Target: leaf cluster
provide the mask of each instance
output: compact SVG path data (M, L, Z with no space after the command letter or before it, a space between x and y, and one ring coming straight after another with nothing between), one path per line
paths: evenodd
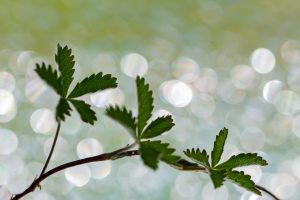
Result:
M169 143L164 143L160 140L150 140L170 130L174 125L174 123L171 115L167 115L159 117L149 122L154 108L153 103L153 92L149 89L149 84L145 83L145 79L138 76L136 79L137 96L138 112L137 116L133 116L132 111L124 106L120 107L116 105L114 106L109 106L106 110L106 115L123 125L135 139L137 143L139 143L139 148L143 162L148 166L153 169L157 169L159 160L172 164L176 166L181 165L176 162L180 160L180 156L173 155L175 149L169 147Z
M185 155L195 162L202 166L206 168L216 189L221 186L222 186L225 180L227 179L239 185L244 188L257 194L261 195L261 192L256 188L255 183L251 180L251 176L245 174L241 171L234 170L234 168L252 165L263 165L261 166L267 165L267 161L262 158L255 153L246 153L248 154L243 153L236 155L231 156L228 160L222 163L219 163L224 150L225 143L228 135L228 129L225 128L220 131L215 140L213 149L211 153L211 159L209 162L209 156L205 150L200 150L199 148L195 149L188 149L184 151Z
M55 61L58 66L58 70L53 68L51 65L46 65L45 63L37 64L35 70L38 75L43 80L50 86L51 86L60 97L60 99L56 108L56 120L59 122L65 120L66 116L70 116L72 109L70 105L71 103L73 105L81 117L82 121L90 124L94 124L97 119L95 111L91 107L91 105L77 98L87 94L92 93L106 89L111 88L117 87L117 79L113 77L109 74L104 75L102 72L97 73L85 78L80 82L78 82L71 92L68 92L70 86L74 79L73 75L75 71L74 67L75 63L74 59L74 55L72 55L72 50L67 46L62 47L59 43L57 46L57 52L55 56Z
M171 166L183 171L197 170L206 171L209 175L216 189L222 186L225 180L229 180L248 190L260 195L261 193L249 176L242 171L235 170L234 168L251 165L267 165L266 160L254 153L243 153L231 156L227 161L220 163L226 141L228 134L228 128L222 129L216 137L213 149L209 155L205 149L201 150L197 148L188 149L183 152L192 162L184 159L179 156L174 154L175 149L171 148L169 144L156 139L153 139L172 129L175 124L171 115L160 116L155 119L151 120L153 117L152 113L154 108L153 101L153 93L144 78L137 76L135 81L137 94L137 105L138 109L137 116L134 116L132 111L125 106L111 105L106 108L106 115L126 128L139 146L139 152L144 163L146 165L154 170L158 168L159 160ZM65 120L66 116L70 116L72 111L71 104L77 110L83 122L93 124L97 120L95 111L91 109L91 105L77 98L84 95L110 88L117 88L117 79L108 74L105 75L101 72L89 76L77 83L70 93L69 88L74 79L73 75L75 71L74 67L75 63L71 49L67 46L63 47L58 44L55 59L58 69L54 69L51 65L41 64L37 64L35 70L41 79L51 86L60 97L56 110L56 118L58 122Z
M137 116L133 116L132 111L126 107L110 106L106 109L106 115L123 125L135 139L139 145L140 154L144 164L155 170L158 166L159 161L162 161L178 169L187 171L190 170L199 170L204 169L208 172L215 187L216 188L221 187L226 179L227 179L257 194L261 194L259 190L256 187L250 176L243 173L243 171L236 171L234 168L251 165L267 165L266 161L255 153L251 153L235 155L229 158L226 162L220 163L221 157L223 153L225 144L228 134L228 129L222 129L216 137L210 159L206 150L194 149L188 149L183 153L194 162L187 161L179 156L174 155L175 149L169 147L169 143L164 143L160 140L150 140L153 138L159 136L165 132L169 131L174 125L172 117L173 116L167 115L148 122L152 116L153 106L153 99L152 92L149 88L149 84L146 84L144 78L137 77L136 79L138 111Z

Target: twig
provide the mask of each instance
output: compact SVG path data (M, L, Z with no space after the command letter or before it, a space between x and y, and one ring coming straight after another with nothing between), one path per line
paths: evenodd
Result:
M42 170L40 174L40 176L44 174L47 168L50 161L55 148L59 133L60 129L60 125L61 125L59 121L58 123L54 139L52 144L51 149L46 161Z
M266 193L272 197L276 200L281 200L279 198L265 188L261 186L257 185L255 185L256 188Z
M21 193L13 196L10 200L18 200L30 193L34 191L39 186L41 182L50 176L65 169L84 164L89 163L108 160L113 160L124 157L131 156L139 155L139 151L137 150L127 151L136 145L136 143L132 143L134 144L128 145L125 147L109 153L106 153L99 155L78 160L63 164L52 169L47 172L43 173L36 179L35 179L29 187Z
M137 144L135 143L132 144L125 147L109 153L105 153L100 155L77 160L63 164L52 169L42 174L36 179L35 179L29 187L21 193L16 195L11 198L11 200L19 200L23 197L32 192L38 187L39 187L41 182L46 179L52 175L68 168L84 164L108 160L114 160L119 159L125 157L129 157L133 156L140 155L140 152L137 150L128 150L132 148ZM261 186L257 185L255 185L256 188L268 194L274 198L276 200L281 200L265 188ZM198 168L194 168L193 171L201 171L205 173L207 173L205 169L206 168L199 167ZM181 170L183 169L178 169Z

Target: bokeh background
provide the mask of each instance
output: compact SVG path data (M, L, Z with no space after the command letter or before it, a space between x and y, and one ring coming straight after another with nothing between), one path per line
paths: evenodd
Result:
M34 72L35 63L43 61L54 65L54 55L57 43L70 46L75 54L76 66L75 80L80 80L87 75L101 71L112 74L118 78L119 88L85 96L85 100L97 110L98 121L95 126L83 124L76 113L63 124L57 148L50 167L72 160L113 150L124 146L132 140L126 131L104 115L104 108L109 104L126 105L136 111L136 92L133 78L138 74L144 76L154 90L155 104L155 117L171 112L176 122L175 128L161 138L176 148L179 155L187 148L196 147L211 149L216 133L225 126L229 128L229 140L225 150L224 159L235 153L246 152L257 152L269 161L269 165L265 167L253 166L244 169L256 182L270 190L283 199L299 199L300 163L300 38L299 19L300 2L295 0L209 1L176 0L168 1L115 1L57 1L21 1L1 1L0 16L0 199L9 199L11 193L21 192L39 173L50 147L55 130L54 110L58 99L54 92L41 81ZM43 183L41 191L37 191L24 199L43 200L86 200L99 199L112 200L116 199L173 200L254 200L271 199L267 196L259 197L229 183L217 190L214 189L207 175L195 173L182 173L162 163L156 173L144 166L140 158L136 157L74 168L55 175Z

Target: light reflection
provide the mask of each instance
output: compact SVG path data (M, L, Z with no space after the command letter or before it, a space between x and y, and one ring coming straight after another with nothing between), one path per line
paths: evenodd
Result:
M141 55L136 53L132 53L124 56L121 61L121 68L124 73L129 76L135 78L137 75L142 76L146 74L148 70L148 63L146 59Z
M43 84L42 80L38 79L34 79L30 81L29 81L26 86L25 90L25 94L29 101L34 102L42 96L44 96L43 95L47 89L47 87Z
M55 198L49 194L44 192L40 192L40 193L35 194L33 198L33 200L55 200Z
M249 127L245 129L240 136L240 143L243 148L247 151L251 152L255 152L263 148L265 142L265 138L264 134L259 128L255 127Z
M0 89L4 89L11 92L14 90L15 86L15 81L14 77L11 73L4 71L0 71Z
M233 83L229 81L222 84L220 84L219 93L220 96L222 100L229 104L237 104L241 103L244 99L246 94L245 95L245 91L237 88L232 84Z
M297 115L293 120L293 124L292 128L295 135L299 138L300 138L300 115Z
M112 169L111 161L102 161L104 162L94 163L89 164L90 170L91 170L91 174L92 178L97 179L102 179L108 176L110 173Z
M274 104L278 111L283 114L288 115L292 115L298 111L299 109L300 111L300 98L298 94L293 91L289 90L282 90L284 91L280 91L275 97L274 100Z
M231 70L231 78L233 82L234 86L240 89L246 89L251 88L255 86L255 83L256 75L252 68L246 65L238 65Z
M252 53L251 58L251 62L252 66L256 72L263 74L269 73L270 72L274 69L275 65L275 57L272 52L268 49L264 48L258 48Z
M99 71L100 68L103 72L107 73L114 74L116 70L116 66L117 66L115 59L114 61L114 56L108 53L103 53L98 55L93 59L92 66L95 71Z
M227 188L224 186L221 187L216 190L212 184L213 183L208 183L203 187L202 192L202 200L217 200L221 199L224 200L228 200L229 198L229 196Z
M41 108L33 112L30 118L30 124L32 128L36 133L45 134L49 133L54 127L56 123L54 113L50 110L45 108Z
M270 189L282 199L286 199L290 198L294 195L297 190L297 183L298 183L295 177L287 173L277 173L279 174L275 174L271 180L271 185Z
M295 40L288 40L282 45L281 50L281 55L282 57L287 63L292 64L299 64L300 62L300 42Z
M194 97L193 100L191 107L191 111L193 112L196 117L208 118L212 116L215 110L216 104L215 106L215 101L213 97L207 94L206 94L202 93L204 94L199 94L199 95Z
M288 72L288 76L287 78L288 84L292 90L293 90L299 93L300 91L300 70L299 65L297 65L295 66L290 68Z
M118 105L122 105L124 101L124 94L122 90L118 88L114 89L109 89L91 94L90 97L91 101L95 106L103 108L109 105L113 105L117 104Z
M5 123L10 121L15 117L17 112L17 108L16 104L15 99L11 92L8 91L3 89L0 89L0 122L1 122Z
M202 71L201 72L197 80L195 80L193 85L195 88L197 90L202 93L205 93L214 94L216 90L218 83L218 78L216 73L213 69L209 68L204 68L200 70Z
M202 184L200 180L199 181L199 177L194 174L184 173L182 173L176 178L175 185L176 192L182 197L189 199L193 197L199 196L199 188L201 188Z
M186 82L193 82L197 77L200 71L200 69L197 63L197 62L190 58L186 57L179 57L172 65L172 73L174 77Z
M102 146L99 141L93 138L87 138L80 141L77 146L77 153L78 157L82 159L83 158L94 156L101 154L103 151Z
M55 151L53 152L52 157L51 159L55 161L56 160L62 160L68 157L69 145L67 140L61 137L58 137L57 142L55 147ZM46 141L44 145L44 154L47 156L49 153L51 149L54 138L52 137L47 140Z
M285 86L285 85L282 81L276 80L270 80L272 81L268 81L264 86L263 91L263 96L266 101L272 103L274 101L274 97L281 91L284 90Z
M18 138L15 133L8 129L0 128L0 154L5 155L7 155L12 153L17 149L18 145Z
M169 80L171 81L167 81L161 84L160 89L161 96L169 103L176 107L184 107L188 105L191 101L193 96L192 88L191 90L190 86L185 83L181 81L175 80Z
M9 91L2 89L0 89L0 115L5 115L11 111L15 105L15 102L14 97Z
M80 165L78 166L74 166L76 167L69 168L65 170L65 176L66 180L70 182L73 185L77 187L81 187L87 184L89 181L91 177L91 173L90 168L86 165Z

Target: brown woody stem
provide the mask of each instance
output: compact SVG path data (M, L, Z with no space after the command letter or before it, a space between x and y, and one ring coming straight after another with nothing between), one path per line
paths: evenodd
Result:
M135 143L131 144L133 145L128 145L125 147L109 153L106 153L99 155L78 160L63 164L52 169L46 172L41 174L38 178L34 180L30 186L21 193L19 194L14 195L11 199L12 200L18 200L30 193L34 191L37 187L39 187L41 182L50 176L65 169L84 164L108 160L113 160L124 157L139 155L139 151L137 150L127 151L131 148L137 144Z

